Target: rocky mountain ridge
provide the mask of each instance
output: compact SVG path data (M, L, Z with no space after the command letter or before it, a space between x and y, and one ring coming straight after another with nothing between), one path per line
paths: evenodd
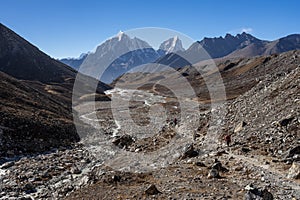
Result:
M225 37L205 38L200 41L194 42L188 49L184 50L181 40L176 36L165 41L161 44L158 50L154 50L148 43L137 38L130 39L125 33L121 32L116 36L106 41L105 44L98 46L99 55L94 55L90 57L86 64L84 64L84 59L79 60L85 68L92 68L89 66L99 66L96 67L105 80L106 83L110 83L119 76L129 71L133 68L137 66L153 62L177 68L195 64L198 62L209 59L226 58L242 58L282 53L287 51L300 49L300 34L294 34L272 41L261 40L249 34L244 32L235 36L227 33ZM100 60L111 61L107 63L106 75L101 70L101 66L98 62L105 62ZM72 65L73 60L61 60L69 64L74 68L78 69L77 62ZM114 57L112 52L108 50L114 48L114 54L116 51L121 58ZM121 51L113 46L117 44L123 47ZM105 54L99 49L104 48ZM86 73L90 73L88 69Z

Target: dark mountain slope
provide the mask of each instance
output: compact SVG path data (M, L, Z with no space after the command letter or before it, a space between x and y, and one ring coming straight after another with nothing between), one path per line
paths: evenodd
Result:
M19 79L32 80L37 80L44 83L51 82L63 82L65 78L71 77L75 77L76 71L69 67L53 59L25 40L11 30L4 26L5 25L0 24L0 71L4 72L14 77Z
M47 55L5 26L0 23L0 87L1 91L0 124L0 140L1 144L0 155L6 155L9 151L11 155L22 153L38 152L48 150L52 147L56 147L62 145L66 145L79 140L73 120L72 107L72 95L74 83L77 75L76 71L64 64L51 58ZM97 93L97 100L109 100L109 98L102 92L110 87L92 78L82 75L78 84L84 86L77 95L77 98L88 93ZM95 88L89 85L91 82L99 85Z
M42 93L30 86L28 83L20 81L4 73L0 72L0 131L2 132L0 150L0 155L4 155L9 156L21 153L26 153L46 150L52 147L69 144L78 141L79 139L73 124L72 115L68 106L61 103L60 101Z
M205 38L201 41L199 43L207 52L212 58L218 58L223 57L234 51L238 49L241 49L252 44L256 44L264 42L260 40L247 33L241 33L243 34L238 34L235 36L228 34L223 38L224 37L214 38ZM189 49L190 51L194 51L193 47L192 45Z

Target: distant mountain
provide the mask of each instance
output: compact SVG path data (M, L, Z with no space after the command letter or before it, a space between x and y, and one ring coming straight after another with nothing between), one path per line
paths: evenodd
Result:
M84 59L89 55L86 53L84 53L79 56L81 57L75 58L65 58L58 60L61 62L73 68L78 71L80 66L83 63Z
M0 156L3 156L8 150L15 151L14 154L19 154L17 152L28 153L44 151L62 145L68 145L79 140L75 126L73 123L72 102L72 95L74 83L76 76L79 76L85 91L78 91L81 92L98 93L98 98L104 100L110 99L102 92L110 87L92 78L78 74L74 69L50 57L8 28L0 24L0 98L1 102L0 111ZM97 84L96 91L92 87L87 84L92 81Z
M212 38L205 38L192 44L186 51L175 54L173 53L168 54L158 59L156 62L161 64L168 65L174 68L178 68L194 64L203 60L214 58L220 58L228 55L231 53L244 48L251 45L256 45L258 46L266 42L262 41L250 35L250 34L243 33L235 36L228 34L224 37Z
M214 38L205 38L201 41L199 43L206 51L212 58L218 58L223 57L239 49L242 49L252 44L260 44L265 42L256 38L251 35L244 32L245 33L239 34L235 36L228 34L223 38L224 37ZM194 43L188 50L189 51L194 51L197 49L193 49L198 46Z
M180 51L184 51L185 49L183 48L181 40L177 37L179 36L174 36L174 37L167 40L162 43L159 48L158 51L160 54L161 55L171 53L175 53Z
M192 65L201 61L209 59L224 58L233 58L238 57L242 58L286 52L286 51L300 49L299 34L292 35L273 41L269 41L261 40L251 35L244 32L235 36L227 33L225 37L205 38L194 43L186 50L183 48L181 40L176 36L167 40L162 42L158 50L156 51L146 42L137 38L131 38L122 32L121 31L118 35L104 42L103 44L99 45L94 53L90 53L86 58L75 60L68 60L69 65L78 70L78 63L81 62L83 63L79 66L83 68L81 72L88 75L95 77L106 83L111 83L114 79L131 70L137 66L149 63L157 63L176 68L180 68L188 65ZM73 62L77 62L74 66Z
M246 33L242 33L235 36L228 34L224 37L212 38L205 38L192 44L187 50L181 53L177 54L170 53L163 56L159 58L156 62L171 66L177 68L183 67L187 65L191 65L203 60L219 58L243 58L264 55L278 54L292 50L300 50L300 34L295 34L284 37L274 41L267 41L258 39L251 35Z
M110 39L106 41L102 44L98 46L95 52L88 55L80 67L82 69L82 73L98 78L102 81L106 83L110 83L116 78L135 67L147 63L152 62L159 58L159 54L146 42L137 38L131 38L121 31L117 36Z
M277 54L285 52L292 50L299 50L300 48L300 34L294 34L279 39L274 41L261 41L254 43L252 43L241 49L238 49L227 55L226 57L250 57L262 55L266 55Z

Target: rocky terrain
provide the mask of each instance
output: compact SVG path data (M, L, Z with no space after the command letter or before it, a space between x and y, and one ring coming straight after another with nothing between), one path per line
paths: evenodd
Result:
M237 80L241 85L252 83L251 76L256 75L252 87L239 89L223 103L226 111L224 115L221 107L215 107L212 111L206 97L198 100L186 98L182 100L163 87L147 85L139 91L133 91L125 88L108 91L107 95L112 98L112 102L96 102L96 115L92 115L89 102L77 105L76 109L80 114L80 119L98 129L93 131L77 145L66 148L58 148L43 154L11 159L7 158L3 159L0 173L1 189L1 198L46 199L300 199L299 165L300 153L300 132L299 87L300 83L299 52L295 51L278 55L241 60L229 60L233 67L228 67L228 61L221 61L218 66L225 81L226 90L233 90ZM143 129L143 134L134 131L130 132L130 123L127 118L113 118L115 110L123 112L127 107L121 102L129 102L130 113L136 124L145 125L151 123L149 116L161 117L159 112L150 112L159 105L166 109L167 116L161 128L159 121L156 121L158 129ZM186 109L177 104L182 101L193 102L187 105L199 105L199 112L194 108L186 110L186 120L180 117L179 112ZM231 134L231 142L228 147L223 139L226 134ZM217 125L212 124L216 112L222 122ZM190 76L196 76L194 72L183 69ZM135 82L128 82L128 88L133 86ZM236 76L228 76L228 69ZM215 134L209 135L211 130L217 130ZM124 87L126 82L121 82ZM173 121L176 116L178 121ZM88 140L90 136L93 142Z
M161 88L161 85L174 85L179 91L183 91L186 86L182 83L187 80L192 87L200 102L206 102L211 99L208 88L209 84L214 84L214 81L220 79L220 75L222 78L222 82L225 87L226 93L226 99L233 99L244 93L260 82L261 80L270 78L271 77L279 77L284 76L292 70L298 67L299 63L299 51L290 51L279 55L275 54L268 56L260 56L248 58L218 59L198 62L192 66L194 67L188 66L174 70L168 70L162 71L156 70L152 73L148 73L147 71L138 73L126 73L112 84L122 88L137 88L138 86L142 89L156 93L158 93L163 96L172 97L172 94L166 90ZM159 90L153 91L153 84ZM160 68L159 64L154 66Z
M129 143L125 147L121 146L124 150L145 153L158 152L162 145L173 144L172 140L176 135L187 134L192 134L193 140L176 152L179 160L175 160L169 165L160 167L149 172L130 173L113 169L109 169L107 176L101 176L97 182L76 192L72 193L68 199L86 198L93 199L107 199L111 198L120 199L244 199L300 199L299 174L299 149L300 139L299 102L299 80L300 75L299 60L299 52L290 52L285 54L280 54L272 65L277 71L259 76L259 82L245 93L241 89L242 95L235 99L227 101L226 106L227 113L224 117L224 124L218 128L223 129L216 138L211 138L218 146L214 149L207 148L208 137L214 137L206 134L209 128L209 119L212 113L208 110L193 118L187 123L181 123L177 126L167 128L156 135ZM228 148L223 139L225 134L231 134L232 141ZM281 67L278 62L285 63L285 67ZM261 67L265 65L256 65ZM200 119L200 123L196 120Z
M167 70L142 71L121 76L113 83L114 89L94 79L78 73L69 67L51 58L0 23L0 195L0 199L247 199L300 199L300 88L300 52L295 50L279 54L268 54L298 48L294 43L299 40L296 34L273 43L261 41L246 34L204 41L207 48L210 43L228 46L226 41L233 40L230 53L262 43L274 50L263 56L244 58L225 57L213 60L198 62L191 66ZM121 33L119 36L111 39L115 46L122 40L132 43L134 48L140 45L148 45L138 39L131 39ZM177 38L165 42L166 51L173 50L169 44ZM105 45L98 52L106 52ZM129 58L134 61L133 54L129 54ZM213 91L221 92L214 97ZM84 87L72 87L77 84ZM158 54L151 48L151 53ZM155 62L152 66L160 67Z
M79 137L73 124L72 116L70 111L70 107L63 103L63 99L53 97L41 92L27 83L16 79L4 73L0 72L1 81L0 82L0 95L1 104L0 111L0 131L1 135L0 144L0 156L12 157L19 154L20 155L28 153L45 151L52 147L54 147L62 144L67 145L73 142L79 141Z

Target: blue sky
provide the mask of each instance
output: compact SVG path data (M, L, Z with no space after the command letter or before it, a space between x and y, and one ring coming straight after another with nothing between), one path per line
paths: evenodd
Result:
M7 26L51 56L56 58L69 57L78 57L80 53L89 51L95 48L97 44L114 35L120 30L125 30L144 27L159 27L173 29L187 35L196 40L200 40L204 37L214 37L223 36L229 32L233 34L240 32L244 29L257 37L262 39L271 40L294 33L300 33L300 1L296 0L261 1L257 0L245 1L231 0L229 1L213 0L121 0L45 0L1 0L0 22Z

